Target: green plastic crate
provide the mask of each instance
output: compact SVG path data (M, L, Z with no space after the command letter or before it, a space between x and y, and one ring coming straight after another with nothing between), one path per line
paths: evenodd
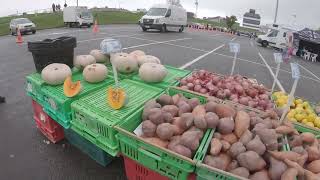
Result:
M110 76L103 81L98 83L93 84L91 83L86 82L83 78L82 72L75 72L72 77L73 81L77 81L79 80L81 81L82 91L77 96L70 98L66 97L64 94L63 89L63 85L53 86L51 86L47 85L42 87L44 109L47 114L65 128L67 129L70 127L71 113L71 103L76 100L80 99L82 97L102 88L105 89L105 87L115 81L112 79L114 78L110 77Z
M123 155L128 157L132 159L146 167L159 173L171 179L179 180L186 179L190 174L194 172L196 164L196 154L192 160L188 158L175 153L167 149L158 147L148 143L141 138L132 133L141 123L141 119L143 108L143 106L139 111L138 115L136 114L132 116L129 120L122 123L116 126L116 129L120 132L115 136L118 138L120 145L120 150ZM172 87L168 88L166 93L170 95L179 94L177 93L183 94L186 98L190 98L197 97L201 103L206 103L206 97L188 92L186 92L176 88ZM205 144L211 130L207 130L202 139L199 146L197 153Z
M155 97L164 91L159 88L154 87L130 80L125 80L120 81L120 85L125 91L129 99L128 104L124 107L119 110L115 110L110 107L107 102L106 91L108 90L105 88L100 90L76 101L72 105L72 119L71 123L73 128L77 128L81 135L108 153L113 156L117 155L119 151L119 146L118 142L115 137L117 131L113 127L119 123L124 122L133 118L137 114L137 110L141 108L147 100Z
M112 162L113 158L113 157L108 154L101 149L96 146L87 140L82 137L73 130L69 128L70 129L64 129L64 133L65 137L69 142L71 144L77 148L81 151L86 154L98 163L103 166L106 166Z
M44 84L45 83L42 79L40 74L38 73L34 73L27 76L26 77L26 82L25 86L26 94L31 97L35 100L42 105L43 103L41 88Z
M164 88L166 88L170 86L177 86L179 83L179 79L183 78L190 74L191 72L191 71L179 69L174 67L165 65L166 69L168 70L168 74L167 75L163 81L158 83L146 83L157 87ZM134 75L132 79L139 82L144 82L144 81L140 79L139 75L137 74L138 75Z

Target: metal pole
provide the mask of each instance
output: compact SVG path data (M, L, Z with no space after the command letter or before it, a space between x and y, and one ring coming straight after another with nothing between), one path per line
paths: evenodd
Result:
M276 0L276 7L274 21L274 25L277 21L278 12L279 0Z
M78 6L78 0L77 1L77 8Z

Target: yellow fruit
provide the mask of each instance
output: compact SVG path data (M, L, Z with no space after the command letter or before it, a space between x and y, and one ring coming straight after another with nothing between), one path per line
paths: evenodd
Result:
M301 104L306 108L307 107L309 107L309 103L306 101Z
M289 121L293 122L297 122L297 120L293 118L289 118Z
M306 125L309 126L314 127L314 124L311 122L307 122Z
M295 104L302 104L303 102L303 100L301 99L296 99L295 102Z
M301 121L306 118L305 117L303 114L297 114L294 116L296 120L300 122Z
M304 124L305 124L309 123L307 119L304 119L300 122Z
M316 127L320 127L320 120L316 118L313 123Z
M307 117L308 121L310 122L314 122L315 118L316 120L316 115L314 114L309 114Z
M291 112L290 111L287 115L288 118L294 118L295 114Z
M311 108L307 108L305 111L309 114L314 114L314 112Z

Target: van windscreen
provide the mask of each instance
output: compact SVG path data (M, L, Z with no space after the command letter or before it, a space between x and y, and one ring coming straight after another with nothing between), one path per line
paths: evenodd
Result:
M167 8L151 8L147 13L147 15L152 16L164 16L167 11Z
M85 18L90 18L91 17L91 13L88 11L83 11L85 12L81 12L81 16Z

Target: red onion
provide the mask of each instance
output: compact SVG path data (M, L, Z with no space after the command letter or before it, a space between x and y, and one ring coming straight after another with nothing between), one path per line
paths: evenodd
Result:
M213 86L210 82L205 85L205 86L209 91L213 90L214 86L214 84Z
M180 82L180 86L184 86L188 84L186 83L188 83L186 79L181 79Z
M255 108L258 104L258 102L252 100L248 102L248 106Z
M239 99L237 98L235 98L231 100L234 101L232 102L239 103Z
M247 81L243 81L242 83L242 87L246 90L247 89L249 89L249 83Z
M196 92L200 92L200 89L202 89L201 85L195 85L194 88L195 93Z
M200 81L201 82L199 79L195 79L197 80L194 80L194 84L196 85L200 85Z
M237 99L238 99L238 95L236 94L231 94L230 99L230 100Z
M211 80L212 80L212 84L215 85L217 85L220 80L221 79L217 76L213 76Z
M267 109L272 109L274 106L274 104L270 102L267 104Z
M260 100L258 104L258 106L263 108L264 109L267 107L268 103L266 100Z
M239 95L243 94L244 92L244 91L241 85L237 85L236 84L235 89Z
M252 97L253 98L257 96L258 95L258 91L256 89L250 88L252 89L248 89L247 92L248 96Z
M231 91L233 87L231 83L229 82L225 84L225 87Z
M215 86L212 86L212 89L210 89L210 94L212 95L216 95L219 90L219 88Z
M189 83L193 83L194 79L192 76L190 76L186 78L186 81Z
M224 92L227 98L229 98L231 94L231 91L229 89L225 89Z
M268 95L264 94L259 95L259 98L263 100L269 100L269 99Z
M248 103L249 101L247 97L242 97L239 99L239 103L244 105L248 105Z
M207 89L203 88L201 88L199 92L203 94L206 94L208 92Z
M219 90L217 93L217 97L221 99L225 99L226 95L224 91L223 90Z
M199 78L201 79L205 79L206 77L207 71L205 70L199 70L198 75L199 73Z
M194 84L190 83L188 83L187 86L189 90L193 90L194 86Z

